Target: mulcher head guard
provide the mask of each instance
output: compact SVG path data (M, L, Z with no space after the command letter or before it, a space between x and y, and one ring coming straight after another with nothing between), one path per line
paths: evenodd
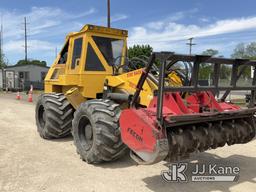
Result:
M255 136L255 120L254 116L256 109L254 106L254 102L256 87L256 69L253 76L252 86L242 87L237 86L237 82L247 65L255 67L256 62L248 60L229 59L221 58L215 58L208 56L201 56L179 55L172 53L154 53L151 58L148 65L142 74L137 86L137 90L130 104L130 108L123 111L120 118L121 133L123 142L131 149L131 157L140 164L152 164L164 160L174 161L186 158L193 152L201 152L219 147L223 147L226 144L230 145L246 143L252 140ZM138 105L140 92L145 81L156 58L158 58L161 62L158 84L158 90L155 91L153 100L147 108L143 108ZM166 74L172 65L180 61L184 62L193 63L192 74L190 79L187 85L180 87L174 87L166 86L165 79ZM248 108L244 109L229 102L224 102L231 90L251 90L251 99ZM198 78L199 76L199 67L201 63L211 63L214 67L214 72L213 85L209 86L200 86ZM228 64L232 69L230 86L219 86L220 72L222 64ZM220 101L215 100L215 96L220 91L225 91Z

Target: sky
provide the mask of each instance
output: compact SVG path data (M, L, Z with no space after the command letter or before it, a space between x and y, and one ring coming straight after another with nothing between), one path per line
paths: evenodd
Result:
M193 37L196 44L191 51L195 54L199 54L205 50L210 48L219 50L220 54L229 57L232 53L236 45L240 43L249 43L256 40L256 14L255 10L256 4L256 0L247 0L245 1L237 0L155 0L126 0L111 0L112 27L129 30L128 46L136 44L150 44L154 49L154 51L173 51L179 53L188 53L189 49L186 44L188 38ZM11 65L24 58L24 17L27 17L28 23L28 58L33 59L45 60L50 67L55 57L55 49L60 50L63 45L65 37L69 32L78 31L86 24L106 25L106 0L74 0L70 1L56 0L1 0L0 12L4 29L3 50L6 57Z

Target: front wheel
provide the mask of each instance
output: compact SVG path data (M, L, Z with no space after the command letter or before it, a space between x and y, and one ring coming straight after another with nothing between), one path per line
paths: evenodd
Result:
M36 107L35 115L36 119L37 129L41 137L45 139L61 138L66 136L70 134L72 126L72 121L73 117L74 109L63 94L61 93L52 93L48 94L42 94L39 98Z
M109 100L101 100L95 99L82 103L75 113L74 118L72 122L73 127L72 132L74 139L74 143L76 147L78 152L83 160L90 164L103 162L104 161L111 161L120 158L124 154L126 150L126 146L122 143L119 124L119 118L121 111L119 105Z

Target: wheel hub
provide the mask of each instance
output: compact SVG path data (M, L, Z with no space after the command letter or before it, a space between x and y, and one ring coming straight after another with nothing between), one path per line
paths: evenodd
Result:
M81 145L84 149L86 151L87 151L92 147L93 141L93 128L91 124L89 119L85 116L84 116L80 119L79 126L79 138Z
M86 140L91 140L93 136L92 127L91 125L86 125L85 128L85 136Z
M44 128L46 120L46 116L44 107L42 106L40 106L38 116L39 123L42 129L43 128Z

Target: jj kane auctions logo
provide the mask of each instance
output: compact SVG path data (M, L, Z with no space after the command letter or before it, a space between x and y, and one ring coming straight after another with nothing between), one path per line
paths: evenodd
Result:
M162 171L161 175L163 179L167 182L186 182L190 181L195 182L231 182L237 181L239 178L240 168L238 167L226 166L222 166L215 164L193 164L183 163L179 163L177 164L172 164L169 166L169 170ZM191 168L193 169L187 169L189 168L187 167Z

